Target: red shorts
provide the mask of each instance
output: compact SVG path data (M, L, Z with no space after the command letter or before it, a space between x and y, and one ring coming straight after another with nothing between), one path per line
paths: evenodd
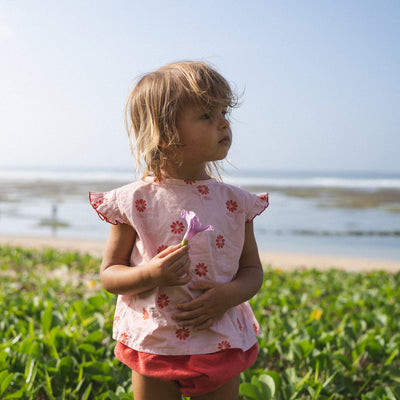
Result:
M202 395L211 392L215 390L242 372L253 364L256 360L258 352L257 343L245 352L240 349L231 349L225 350L215 353L199 355L181 355L173 356L157 355L146 353L136 351L118 342L115 348L115 354L117 359L128 366L133 370L142 375L159 379L176 381L179 385L181 393L186 397Z

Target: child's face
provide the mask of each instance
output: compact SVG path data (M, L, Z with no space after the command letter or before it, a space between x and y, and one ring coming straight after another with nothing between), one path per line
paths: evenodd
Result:
M177 122L177 127L180 138L180 144L179 148L183 158L183 163L199 163L199 164L211 161L217 161L225 158L231 145L232 135L229 122L226 118L226 112L224 108L217 108L208 112L200 108L186 108L179 114Z

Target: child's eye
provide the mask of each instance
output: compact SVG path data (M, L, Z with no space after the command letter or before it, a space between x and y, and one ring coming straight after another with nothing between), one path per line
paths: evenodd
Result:
M208 120L212 118L210 114L208 113L203 114L200 118L201 119Z

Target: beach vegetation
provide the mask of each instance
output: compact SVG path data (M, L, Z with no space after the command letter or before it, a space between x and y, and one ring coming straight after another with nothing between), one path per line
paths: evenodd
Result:
M261 328L259 339L259 356L255 364L241 375L240 400L351 399L371 400L380 399L400 399L400 273L390 274L383 271L352 273L336 270L306 270L289 272L266 266L263 287L251 302ZM37 250L2 246L0 252L0 399L132 399L131 375L129 369L116 360L113 354L114 342L110 337L116 298L102 289L98 275L100 260L89 255L75 252L62 252L52 249Z
M364 209L375 209L377 208L396 213L400 211L400 191L396 189L388 189L384 188L371 190L361 189L326 187L289 187L275 188L269 190L283 193L288 196L309 199L315 199L319 207L353 209L363 210Z
M66 228L70 225L66 222L54 219L45 218L40 221L39 226L55 228Z

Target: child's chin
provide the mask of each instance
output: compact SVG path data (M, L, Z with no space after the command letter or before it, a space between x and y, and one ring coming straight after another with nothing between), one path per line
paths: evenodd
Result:
M222 156L217 158L215 161L220 161L224 160L227 156L228 152Z
M210 161L220 161L224 160L227 157L228 153L228 149L227 151L219 154L212 160Z

